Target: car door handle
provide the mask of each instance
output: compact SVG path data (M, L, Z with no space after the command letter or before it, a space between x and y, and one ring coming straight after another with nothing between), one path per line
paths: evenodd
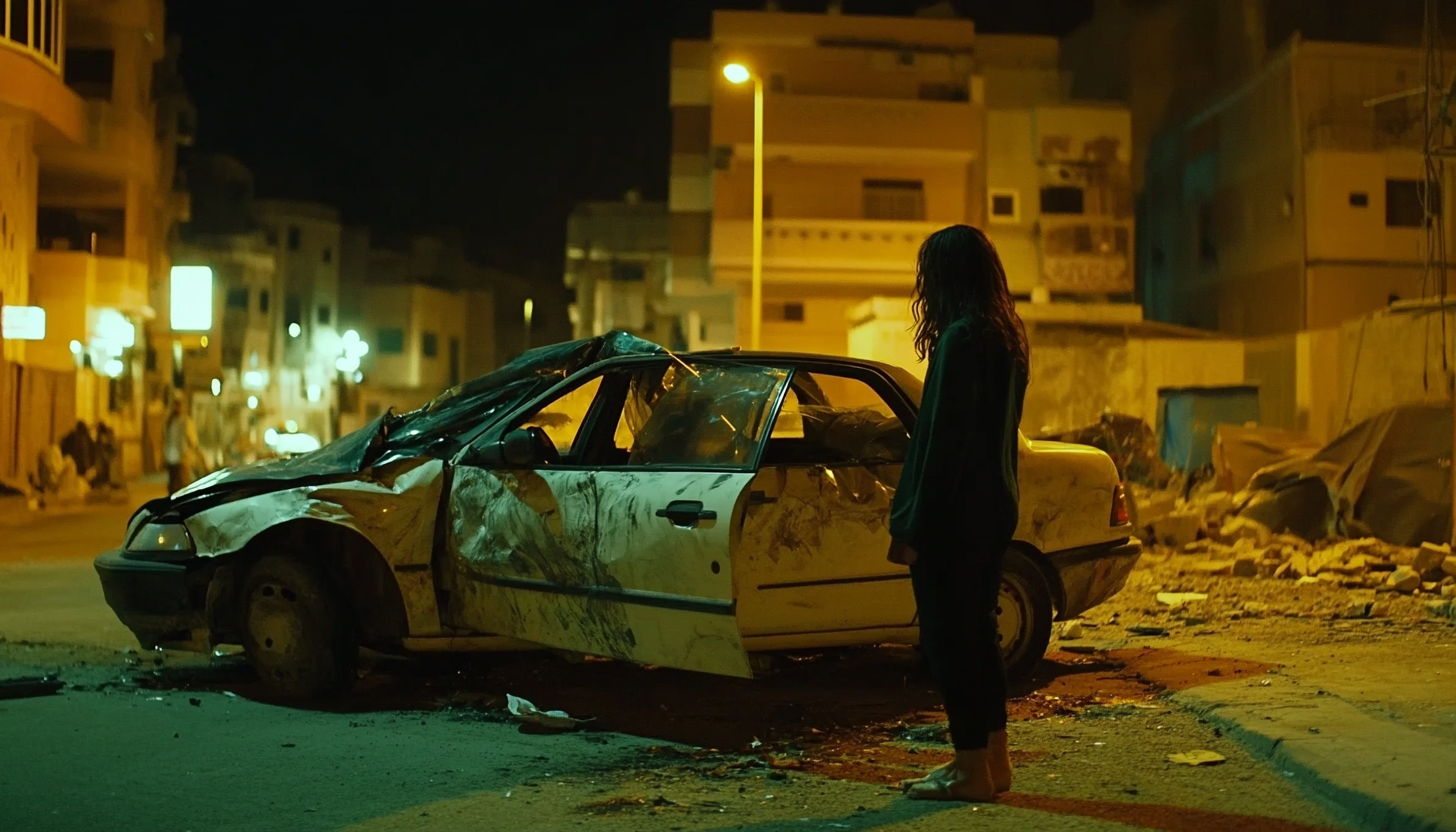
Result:
M702 501L673 501L665 508L657 510L656 516L668 519L673 525L688 527L695 526L700 520L715 520L717 516L716 512L712 510L704 510Z

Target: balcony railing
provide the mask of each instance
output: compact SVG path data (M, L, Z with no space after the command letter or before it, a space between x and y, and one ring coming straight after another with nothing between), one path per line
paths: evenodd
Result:
M925 238L944 224L914 221L794 219L774 219L764 221L763 256L765 269L877 273L889 272L912 277L919 247ZM746 220L720 220L713 223L712 258L715 267L747 268L751 266L751 222Z
M1049 291L1057 292L1103 294L1120 294L1133 291L1133 271L1131 265L1133 220L1082 216L1043 216L1039 219L1043 280Z
M31 57L59 76L63 74L65 0L0 0L0 47L18 51Z

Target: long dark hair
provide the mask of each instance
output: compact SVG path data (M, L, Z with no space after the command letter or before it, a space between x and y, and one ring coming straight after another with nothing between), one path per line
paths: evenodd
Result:
M993 244L981 230L959 223L929 235L919 250L915 291L912 306L915 322L915 347L918 358L924 359L930 355L941 335L955 321L968 317L981 322L997 336L1013 359L1025 370L1029 365L1029 349L1024 326L1016 311L1003 266Z

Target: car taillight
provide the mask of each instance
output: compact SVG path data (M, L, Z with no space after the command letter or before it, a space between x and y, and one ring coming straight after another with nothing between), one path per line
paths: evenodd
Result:
M1127 506L1125 492L1123 485L1117 484L1114 489L1113 500L1110 521L1110 525L1115 526L1127 525L1130 521Z

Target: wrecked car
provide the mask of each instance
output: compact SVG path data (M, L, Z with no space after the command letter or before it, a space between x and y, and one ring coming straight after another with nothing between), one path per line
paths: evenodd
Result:
M849 358L726 351L678 355L622 332L531 351L503 369L447 392L417 412L385 416L313 453L220 471L137 511L120 546L95 561L107 602L143 645L198 650L239 643L264 681L281 696L314 697L341 694L354 680L359 647L415 653L547 647L647 664L748 678L751 652L917 641L916 609L906 568L887 561L889 510L921 396L921 382L900 368ZM1054 618L1074 617L1120 590L1139 555L1112 460L1101 450L1021 439L1021 522L1007 559L998 616L1010 672L1024 675L1046 651Z

